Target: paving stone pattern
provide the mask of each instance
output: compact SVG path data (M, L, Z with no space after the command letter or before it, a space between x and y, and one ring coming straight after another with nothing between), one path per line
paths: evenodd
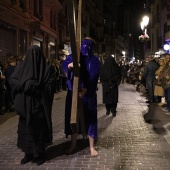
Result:
M102 88L100 82L98 85L98 131L99 137L96 143L97 150L99 151L99 156L91 158L88 145L88 140L83 140L81 136L78 137L77 148L76 152L71 155L65 155L65 151L69 144L70 139L65 138L64 131L64 108L66 91L55 94L53 106L53 145L47 149L47 161L42 165L38 167L35 163L31 162L25 165L20 165L20 161L24 155L16 146L17 136L17 130L18 116L13 117L4 123L0 125L0 170L35 170L39 169L44 170L114 170L170 170L170 146L165 137L161 134L156 133L153 127L153 124L146 123L143 116L146 111L147 105L141 104L145 99L139 93L135 91L135 87L133 85L125 84L121 84L119 88L119 102L116 117L106 116L105 108L102 102Z

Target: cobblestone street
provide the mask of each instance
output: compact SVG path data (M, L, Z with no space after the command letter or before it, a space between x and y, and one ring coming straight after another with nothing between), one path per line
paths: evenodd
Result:
M88 146L88 142L83 140L81 136L78 137L77 149L75 153L71 155L64 155L65 151L69 143L70 139L65 138L64 129L64 108L66 91L55 94L53 106L53 145L48 148L46 152L47 154L47 161L38 168L35 163L31 162L24 165L20 165L20 161L24 155L16 146L17 136L17 130L18 116L13 116L0 125L0 170L35 170L39 169L44 170L119 170L170 170L170 133L169 135L170 127L170 116L164 114L164 112L156 104L152 104L148 107L144 102L146 98L136 91L134 85L122 84L119 87L119 100L117 112L117 117L106 116L105 108L102 102L102 88L100 82L98 85L98 131L99 137L96 143L97 150L99 151L99 156L91 158ZM0 119L3 119L3 114Z

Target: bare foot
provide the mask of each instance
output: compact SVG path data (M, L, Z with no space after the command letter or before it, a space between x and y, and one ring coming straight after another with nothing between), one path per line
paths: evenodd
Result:
M92 155L94 157L99 155L99 153L95 150L94 146L93 148L90 148L91 153L91 157Z
M65 154L69 155L70 154L71 154L75 151L76 147L70 147L70 148L66 150Z

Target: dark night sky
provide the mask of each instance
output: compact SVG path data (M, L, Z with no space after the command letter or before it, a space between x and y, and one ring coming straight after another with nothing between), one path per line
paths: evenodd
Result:
M111 13L114 20L114 21L118 22L118 10L120 5L123 5L130 9L130 14L131 20L129 22L131 23L129 23L131 27L131 29L130 27L131 33L137 34L139 31L139 33L141 32L140 25L141 20L144 14L144 4L146 0L116 0L112 1L114 0L109 0L111 5Z
M143 44L140 43L138 38L142 33L142 31L140 25L143 16L147 14L146 11L145 7L144 9L144 4L145 4L147 0L108 0L109 3L111 8L110 10L114 21L117 23L118 29L118 34L120 34L124 36L124 38L129 36L130 33L131 35L131 42L133 45L134 50L134 54L136 58L142 58L143 54L142 53ZM124 23L126 27L126 23L124 21L124 9L130 10L129 11L129 17L130 15L129 24L129 31L125 32L123 28L124 28ZM129 55L132 56L132 50L130 50ZM141 51L140 53L137 51Z

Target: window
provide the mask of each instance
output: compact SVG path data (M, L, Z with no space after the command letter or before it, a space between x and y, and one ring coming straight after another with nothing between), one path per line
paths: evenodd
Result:
M38 0L34 1L34 16L42 20L42 12L43 8L42 10L43 5L43 1L41 0Z
M56 22L57 14L52 11L50 11L50 27L55 30L56 30Z

